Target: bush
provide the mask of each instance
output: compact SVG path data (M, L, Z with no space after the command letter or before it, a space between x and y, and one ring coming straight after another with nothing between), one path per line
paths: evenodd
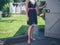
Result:
M14 0L14 2L21 2L21 0Z
M10 7L8 3L4 5L2 11L3 11L3 15L8 16L9 16L9 11Z
M7 2L8 4L10 0L0 0L0 9L1 11L3 7Z
M9 0L9 2L14 2L14 0Z

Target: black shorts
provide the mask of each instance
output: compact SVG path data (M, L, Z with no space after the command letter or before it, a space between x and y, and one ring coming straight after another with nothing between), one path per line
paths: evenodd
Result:
M29 10L28 13L29 20L27 22L28 25L37 24L37 14L36 10Z

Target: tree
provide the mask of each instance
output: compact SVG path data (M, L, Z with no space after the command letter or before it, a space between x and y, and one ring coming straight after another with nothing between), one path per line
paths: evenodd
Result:
M9 0L9 2L14 2L14 0Z
M14 0L14 2L25 2L27 0Z
M6 13L8 17L9 13L9 7L10 9L9 4L10 2L14 2L14 0L2 0L4 1L0 0L0 10L2 10L5 15Z
M21 2L21 0L14 0L14 2Z
M2 10L3 6L8 3L13 2L15 1L13 0L0 0L0 10Z
M7 3L7 1L5 0L1 1L3 0L0 0L0 11L2 9L3 5Z
M25 2L27 0L22 0L22 2Z

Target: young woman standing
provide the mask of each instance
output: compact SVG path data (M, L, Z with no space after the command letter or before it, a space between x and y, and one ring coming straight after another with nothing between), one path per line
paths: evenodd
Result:
M37 24L37 8L38 10L36 0L26 0L26 12L27 24L29 25L28 30L28 44L30 44L31 40L32 38L32 40L36 40L36 39L32 37L33 30L34 28L34 24L38 25Z
M36 39L32 37L33 30L34 26L34 24L37 24L37 18L36 5L36 1L34 0L26 0L26 12L27 24L29 25L28 32L28 42L29 44L31 39L34 40Z

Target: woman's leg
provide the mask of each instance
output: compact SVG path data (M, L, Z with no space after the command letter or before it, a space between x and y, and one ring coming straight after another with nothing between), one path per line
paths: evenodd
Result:
M33 38L32 34L34 30L34 24L32 27L31 34L31 38L32 40L36 40L37 39Z
M31 39L34 40L36 39L32 37L32 35L34 27L33 25L30 25L28 29L28 42L29 44Z
M29 44L31 39L32 33L32 27L34 26L30 25L28 29L28 42Z

